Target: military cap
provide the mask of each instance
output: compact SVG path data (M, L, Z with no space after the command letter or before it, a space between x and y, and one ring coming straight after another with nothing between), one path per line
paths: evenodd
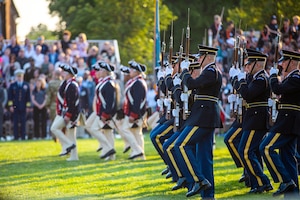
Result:
M256 51L251 51L247 53L248 57L248 59L246 63L244 64L246 65L256 61L266 61L267 57L268 56L264 54Z
M132 68L140 72L145 72L146 70L146 66L142 64L135 62L137 61L132 60L128 62L130 68Z
M75 76L76 75L77 75L78 70L76 70L78 69L67 64L63 64L65 65L59 65L59 66L62 70L67 72Z
M217 48L205 46L200 44L199 43L198 48L200 56L203 55L208 54L212 55L216 55L218 50Z
M24 70L20 69L16 69L18 70L15 70L14 75L16 76L21 75L25 73Z
M114 71L114 66L111 65L106 62L102 61L101 61L97 63L99 67L100 68L93 68L98 71L98 69L99 71L101 67L102 68L110 72Z
M124 73L125 74L129 74L130 72L129 67L121 65L123 66L120 67L120 71Z
M198 62L192 62L191 64L190 62L189 70L198 69L200 69L200 63Z
M198 59L197 58L195 55L191 54L189 54L189 59L188 57L189 61L190 62L194 62ZM182 56L184 60L186 57L186 53L183 53Z
M300 61L300 53L294 51L282 50L282 57L277 61L280 62L281 62L285 60L293 60Z

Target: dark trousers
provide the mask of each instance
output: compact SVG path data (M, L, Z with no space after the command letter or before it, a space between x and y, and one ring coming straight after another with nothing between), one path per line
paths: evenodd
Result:
M14 128L13 126L14 134L14 138L15 140L19 139L20 135L22 140L25 140L26 132L25 124L26 120L26 111L22 111L15 109L13 113L13 122ZM19 123L20 125L20 130L19 127Z
M224 139L224 141L235 163L238 168L243 166L240 156L238 152L238 146L239 146L242 135L242 128L240 127L231 127L226 133Z
M45 107L41 109L34 107L33 111L34 129L34 137L39 138L46 138L46 132L47 134L46 129L47 119L47 109Z

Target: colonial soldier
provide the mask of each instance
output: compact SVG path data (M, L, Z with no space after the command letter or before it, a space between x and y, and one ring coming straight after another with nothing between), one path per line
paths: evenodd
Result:
M24 82L24 71L20 69L17 69L14 74L16 78L16 81L10 85L8 92L8 105L10 108L10 112L13 113L14 136L14 140L18 140L20 135L22 140L25 140L26 136L25 129L26 115L27 109L29 109L31 105L30 90L28 82ZM20 125L20 130L19 127L19 123Z
M140 158L145 160L144 143L143 133L142 130L144 121L143 117L146 111L146 99L147 85L142 75L142 73L146 71L146 66L142 64L138 63L134 61L129 62L130 71L130 75L131 79L126 83L125 90L125 99L123 107L124 112L125 116L124 121L122 128L123 133L127 140L130 144L131 149L131 153L129 159Z
M110 74L114 71L114 67L106 62L101 61L92 67L97 71L98 76L100 77L100 81L97 85L95 93L96 101L96 112L97 116L94 121L90 129L92 135L93 135L101 142L102 152L100 156L101 159L110 160L114 160L116 152L114 148L114 136L113 129L117 129L115 122L113 118L116 113L119 102L119 98L118 87Z
M220 73L215 66L215 60L217 49L200 45L199 46L199 61L201 68L201 73L197 78L193 78L189 72L188 73L189 62L183 61L180 65L182 72L180 77L184 85L190 90L194 89L196 93L194 96L194 102L191 109L190 115L185 122L182 130L174 145L177 160L187 182L188 191L185 195L188 197L201 193L202 198L214 198L213 156L213 144L214 130L221 125L220 113L218 103L218 97L222 82L222 78ZM195 150L197 147L197 152L201 152L196 155Z
M54 120L50 129L55 136L59 139L63 146L63 150L60 156L66 155L70 153L70 157L66 160L69 161L78 160L78 154L76 146L76 124L78 119L79 113L79 92L78 85L76 81L75 77L77 73L77 69L73 67L66 64L61 66L63 73L63 77L65 81L61 84L57 94L57 114ZM64 127L66 135L61 131Z
M238 149L239 154L245 168L249 175L251 184L251 189L248 193L261 193L265 191L269 191L273 189L269 179L263 172L263 167L260 162L261 156L256 155L259 150L259 144L266 133L268 129L268 99L270 95L270 92L267 75L264 69L267 57L266 55L255 52L248 52L248 60L245 66L245 70L248 74L248 80L246 80L246 73L237 71L234 74L233 71L237 69L231 68L232 78L235 78L233 86L246 102L246 108L243 121L242 122L242 137Z
M283 80L280 82L277 76L279 70L271 67L270 74L270 84L272 91L277 95L281 95L277 106L278 110L277 118L268 135L265 137L260 146L260 151L275 183L280 182L280 185L278 189L273 195L274 196L285 194L286 198L292 195L299 198L299 187L297 167L297 162L295 158L296 150L297 138L299 138L300 132L300 89L300 72L298 67L300 60L300 54L297 52L282 50L283 57L278 61L282 63ZM278 153L274 150L279 150L279 153Z

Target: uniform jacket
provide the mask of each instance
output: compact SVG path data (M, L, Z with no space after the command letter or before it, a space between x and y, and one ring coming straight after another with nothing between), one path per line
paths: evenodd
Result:
M203 70L199 76L194 80L186 68L181 74L182 83L186 85L189 90L195 90L195 95L207 95L216 98L218 98L221 87L222 81L222 77L220 73L216 68L215 64L213 63L205 66ZM190 115L185 122L184 126L198 126L202 128L209 128L222 127L219 107L217 102L205 100L195 100L192 106Z
M146 111L146 99L147 85L145 81L142 77L143 76L136 76L128 81L126 84L125 91L125 101L123 107L124 111L124 115L133 117L134 119L138 119L142 117Z
M75 79L74 78L69 80L68 79L65 89L64 98L63 113L66 113L63 115L69 117L71 121L76 121L76 120L78 117L80 111L79 108L79 90L78 85Z
M300 74L299 70L295 70L286 78L280 83L279 82L276 75L272 75L270 78L270 83L272 91L276 94L281 96L279 101L279 105L282 104L288 104L295 105L300 107ZM284 134L291 134L300 135L300 110L298 107L298 111L289 109L278 109L278 115L276 121L270 131L277 133L278 132Z
M108 76L104 78L97 84L96 89L96 91L95 89L97 99L96 104L97 114L99 117L103 117L109 120L110 119L116 114L117 110L117 106L119 102L117 102L118 96L116 88L116 84L112 79L112 77Z
M26 107L27 108L31 106L31 101L29 84L26 82L22 82L22 86L20 87L19 87L17 82L15 82L11 84L8 91L8 106L13 106L15 110L22 111L26 111Z
M270 94L270 90L268 82L268 79L264 70L260 70L256 75L247 77L247 80L243 79L238 82L236 76L234 81L233 86L246 102L248 104L259 102L264 102L267 104ZM242 125L243 130L268 130L268 118L269 120L268 106L261 106L259 107L247 108L243 116L243 120Z

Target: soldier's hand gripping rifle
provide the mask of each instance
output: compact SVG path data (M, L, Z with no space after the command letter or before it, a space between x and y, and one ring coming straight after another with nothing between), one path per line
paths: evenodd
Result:
M174 129L173 127L174 132L176 132L179 126L179 119L180 115L179 117L180 109L180 103L176 101L175 109L173 109L173 113L172 113L174 117ZM184 33L184 29L182 29L182 35L180 47L179 51L178 64L179 62L179 66L182 60L183 48L183 41ZM174 76L179 76L180 72L180 66L178 68L178 73Z
M171 96L172 94L171 93L166 86L166 94L167 94L166 98L168 102L167 107L166 118L167 120L171 119L171 101L172 103ZM170 40L169 51L169 64L172 65L172 61L173 49L173 21L172 19L171 30Z
M186 84L183 84L183 113L182 117L183 115L183 120L186 120L189 113L188 108L188 86L187 88ZM185 59L188 63L189 61L189 51L190 39L190 35L189 18L189 13L190 9L188 7L188 21L186 31L186 54Z

